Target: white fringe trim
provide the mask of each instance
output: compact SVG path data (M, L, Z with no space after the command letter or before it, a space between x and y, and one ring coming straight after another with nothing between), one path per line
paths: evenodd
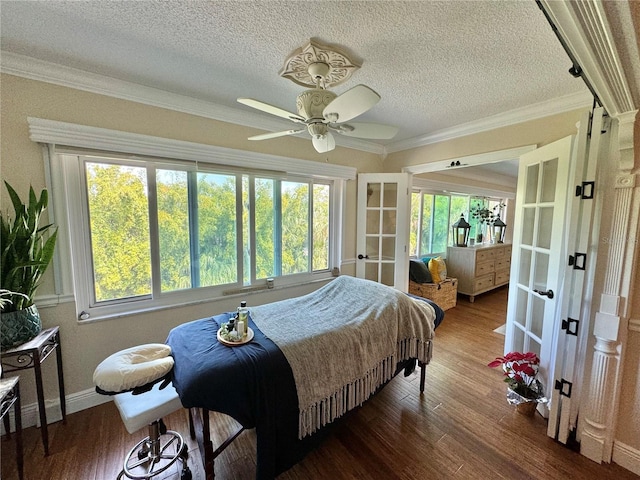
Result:
M393 377L398 362L414 358L426 365L431 359L431 341L425 341L415 338L410 338L397 342L396 354L389 356L382 360L373 368L366 372L363 377L347 384L328 397L322 399L300 411L299 418L299 440L311 434L358 406L360 406L375 393L378 388Z

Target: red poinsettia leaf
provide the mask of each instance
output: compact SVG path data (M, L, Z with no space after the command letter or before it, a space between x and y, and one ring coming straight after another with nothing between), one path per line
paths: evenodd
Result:
M497 358L488 364L489 367L493 368L498 366L502 364L503 363L503 359L501 358Z
M524 365L522 370L521 371L527 375L531 376L535 376L536 372L530 365Z

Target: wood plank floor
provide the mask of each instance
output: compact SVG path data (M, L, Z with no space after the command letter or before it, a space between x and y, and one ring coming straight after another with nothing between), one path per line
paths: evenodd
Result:
M447 311L444 323L437 329L433 358L428 368L425 394L419 395L419 376L396 377L381 392L362 407L346 415L336 426L329 438L301 462L278 478L284 480L343 479L394 479L403 480L442 479L639 479L636 475L614 464L599 465L545 436L546 422L539 414L530 419L517 414L505 399L505 386L499 371L486 367L487 363L502 353L504 337L492 331L505 321L507 289L503 288L477 297L474 305L460 297L456 308ZM25 479L30 480L103 480L116 478L122 457L144 434L128 435L112 402L67 416L67 424L57 423L50 426L50 455L44 458L39 429L25 429ZM216 461L216 479L253 479L255 472L255 435L250 431L242 434ZM189 462L196 480L203 479L201 460L195 443L188 438L188 426L185 412L176 412L165 419L169 428L183 432L191 448ZM2 479L17 479L13 439L2 439ZM237 425L232 419L215 413L212 418L215 449ZM160 478L168 480L180 479L176 467Z

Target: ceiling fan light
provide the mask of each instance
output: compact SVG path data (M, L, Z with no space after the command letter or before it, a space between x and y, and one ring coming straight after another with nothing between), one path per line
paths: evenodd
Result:
M325 137L328 131L328 129L326 125L322 123L314 123L308 125L308 130L310 135L314 138L320 139Z

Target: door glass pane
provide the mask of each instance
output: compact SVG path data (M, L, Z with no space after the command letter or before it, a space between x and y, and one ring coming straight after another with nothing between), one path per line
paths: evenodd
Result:
M535 260L534 283L533 288L538 290L545 291L547 290L547 280L549 265L549 255L545 253L537 252L535 254Z
M549 249L551 246L551 235L552 231L553 219L554 207L543 207L539 209L539 220L537 246L543 248Z
M395 260L395 237L382 237L382 243L381 260Z
M530 337L529 338L529 344L527 347L527 351L535 353L540 359L541 351L541 346L539 342L538 342L534 339Z
M523 219L522 244L532 246L533 244L533 238L535 215L535 208L528 207L523 209Z
M513 351L526 351L524 344L525 334L520 325L514 324L513 345Z
M379 281L378 276L378 264L374 262L375 263L371 263L369 262L365 264L365 279L377 282Z
M366 234L380 234L380 214L379 210L367 210Z
M545 301L543 298L534 293L531 298L532 302L531 315L531 323L530 330L533 334L539 338L542 338L542 331L544 319Z
M518 283L528 288L529 287L530 279L531 255L531 251L529 250L521 249L520 258L520 269L519 274Z
M381 185L378 183L367 183L367 207L380 207L380 199Z
M371 259L377 259L379 251L379 237L366 237L366 255Z
M528 291L518 288L518 292L517 307L515 322L522 326L524 328L526 324L527 305L528 297Z
M395 283L394 279L395 265L394 263L384 263L381 265L382 269L380 283L393 287Z
M556 179L558 166L558 160L557 158L543 163L541 197L541 202L553 202L555 199Z
M525 196L524 203L536 203L538 182L539 165L535 164L527 167L526 170L526 175Z
M384 207L397 207L397 183L385 183L384 188L383 197Z
M383 218L383 223L382 227L383 231L382 233L387 234L395 234L396 230L396 226L397 210L385 210L382 212Z

